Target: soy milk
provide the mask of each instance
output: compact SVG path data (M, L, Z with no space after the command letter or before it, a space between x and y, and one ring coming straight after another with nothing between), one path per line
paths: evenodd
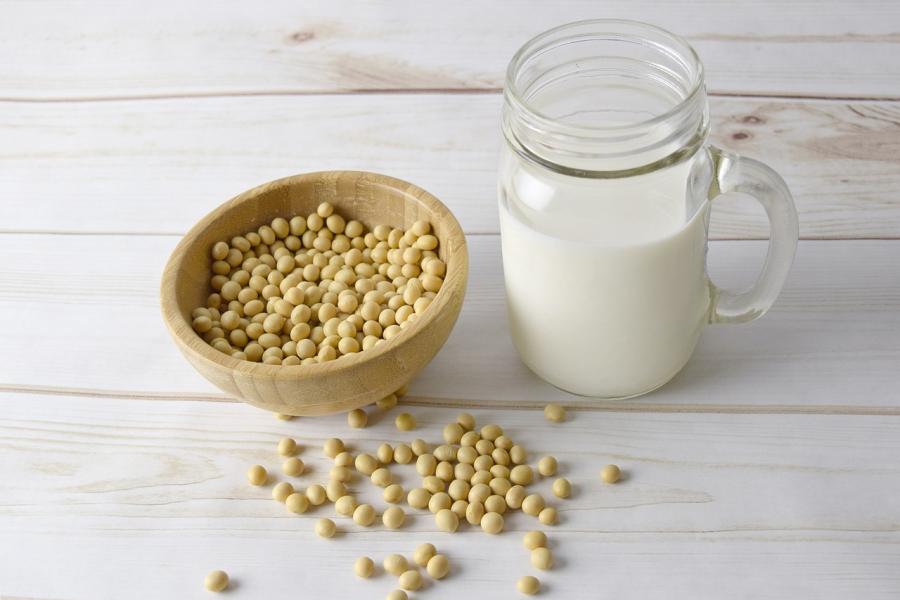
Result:
M526 365L551 384L576 394L603 397L627 397L647 392L665 383L684 366L691 354L711 311L710 287L704 270L709 203L691 207L686 190L690 161L636 177L590 181L534 169L526 163L506 160L505 185L501 185L499 207L507 303L513 341Z

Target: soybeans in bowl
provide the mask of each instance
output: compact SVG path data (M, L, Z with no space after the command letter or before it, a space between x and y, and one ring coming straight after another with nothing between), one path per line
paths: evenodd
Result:
M405 384L432 359L449 335L460 310L466 287L468 260L464 235L450 211L434 197L412 184L374 173L340 171L305 174L278 180L245 192L210 213L189 231L175 249L163 275L161 297L164 318L180 350L201 374L226 393L273 412L294 415L312 415L351 410L385 397Z

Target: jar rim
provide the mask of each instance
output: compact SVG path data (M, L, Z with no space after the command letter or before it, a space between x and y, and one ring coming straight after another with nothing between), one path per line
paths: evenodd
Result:
M536 35L523 44L510 60L505 77L504 96L515 109L527 112L536 121L561 133L568 132L575 136L579 132L612 133L649 127L672 119L682 112L690 110L704 90L704 67L698 53L686 39L661 27L637 20L600 18L576 21L560 25ZM543 113L525 99L517 83L517 75L525 63L532 58L566 40L560 34L576 30L583 30L569 40L586 39L600 35L623 39L627 37L648 44L660 46L649 39L649 35L656 35L671 42L676 51L676 55L689 70L691 77L688 93L665 112L643 120L625 124L603 125L572 124ZM647 36L641 36L640 32L646 32ZM625 29L633 30L626 34Z

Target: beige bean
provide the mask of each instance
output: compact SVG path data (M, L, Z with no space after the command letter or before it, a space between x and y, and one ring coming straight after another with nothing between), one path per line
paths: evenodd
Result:
M554 563L552 553L545 547L539 547L532 550L530 559L533 567L543 570L548 570L552 568Z
M457 530L459 523L459 517L448 508L444 508L435 513L435 520L436 524L441 530L452 533Z
M481 527L486 533L493 534L498 534L503 531L504 525L504 521L503 516L495 512L486 512L481 521Z
M407 571L409 566L405 556L398 554L388 554L383 561L383 566L386 572L392 575L398 576Z
M398 585L405 590L414 591L420 589L423 584L421 574L415 570L407 570L398 577Z
M250 484L256 486L262 486L267 482L268 474L265 468L260 465L254 465L248 470L247 477Z
M325 518L321 518L316 522L315 530L318 535L323 538L332 538L336 532L336 525L332 520Z
M353 428L362 428L366 427L368 419L367 413L362 409L354 409L347 413L347 417L348 425Z
M305 513L309 507L309 500L304 493L295 492L286 497L285 504L288 510L294 513Z
M558 523L558 510L554 507L546 507L540 511L538 515L538 518L541 523L545 525L554 525Z
M219 570L215 570L206 575L204 582L204 587L208 590L214 592L222 592L229 586L229 577L226 572Z
M393 506L385 510L382 516L384 526L390 529L397 529L401 527L405 520L405 513L401 507Z
M466 509L466 520L473 525L480 525L482 519L486 511L483 504L480 502L474 502L470 501Z
M416 421L412 414L406 413L402 413L397 416L395 420L395 424L398 430L403 431L409 431L416 428Z
M327 498L326 491L324 487L318 484L313 484L306 489L305 493L311 505L316 506L322 505Z
M369 526L374 522L377 515L376 516L375 508L368 504L360 504L353 510L353 520L358 524L365 527Z
M431 577L437 580L443 579L450 572L450 563L447 557L441 554L436 554L431 557L427 563L426 570Z
M559 404L552 403L545 406L544 413L545 418L549 421L557 423L564 421L566 416L566 410Z
M616 465L611 464L605 466L601 471L601 479L606 483L610 484L615 483L619 481L621 477L621 472L620 468Z
M283 462L282 466L282 470L286 475L294 477L300 476L303 473L305 466L302 460L297 457L290 457Z
M368 578L372 576L374 572L374 563L371 558L364 556L357 559L354 564L354 573L361 578Z
M546 547L547 543L547 535L540 531L528 531L523 537L523 544L526 549L533 550L539 547Z
M278 453L284 456L293 456L297 451L297 444L295 440L291 438L287 437L279 441L278 448Z
M552 491L555 496L559 498L569 498L571 495L571 484L567 479L563 478L558 478L553 482L552 487Z
M543 476L548 477L556 474L558 467L558 463L556 458L552 456L544 456L538 463L538 472Z
M430 543L423 543L416 548L413 554L413 561L417 564L423 567L426 567L430 559L436 555L437 553L435 546Z
M517 590L524 595L536 595L540 590L540 582L536 577L530 576L522 576L517 582Z
M274 499L282 503L284 503L289 496L295 492L294 488L292 484L288 482L278 482L273 488L272 494Z
M383 497L384 501L394 504L399 503L402 501L404 495L404 491L401 485L397 484L391 484L386 486L383 492Z

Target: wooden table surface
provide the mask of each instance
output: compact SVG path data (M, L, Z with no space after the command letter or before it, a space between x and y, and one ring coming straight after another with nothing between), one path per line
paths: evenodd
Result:
M363 553L377 559L431 540L452 559L453 575L413 596L417 598L513 598L517 577L532 573L520 536L534 524L521 514L509 519L505 535L438 533L430 514L418 513L397 533L337 519L343 534L327 543L312 534L312 522L330 509L295 517L243 479L252 462L278 466L273 444L284 434L299 439L314 482L327 476L320 442L336 434L362 450L401 438L387 417L363 430L350 430L343 416L285 422L223 396L184 362L161 323L156 293L163 263L183 232L204 213L241 190L285 174L332 168L376 170L413 181L439 196L457 215L470 238L470 289L459 323L442 352L410 388L409 407L422 425L416 436L438 441L441 426L465 406L483 422L499 422L536 457L553 452L576 489L550 534L559 567L540 576L552 598L742 598L900 598L900 40L900 4L892 0L760 2L637 0L542 2L162 2L0 2L0 296L4 334L0 360L0 597L40 599L206 598L201 579L213 567L232 573L234 598L381 598L396 584L390 575L363 582L352 575L352 561ZM802 238L790 280L770 314L750 325L709 327L685 372L659 391L624 403L577 400L539 381L520 364L510 344L504 312L495 193L500 95L505 63L525 39L557 23L598 16L646 19L689 37L707 65L715 144L767 161L784 176L796 196ZM734 199L715 206L709 267L716 280L736 285L752 281L765 252L766 222L754 203ZM565 424L550 426L536 409L551 400L582 407ZM603 487L596 474L609 461L626 468L627 482ZM356 483L361 498L376 500L372 486ZM395 469L409 485L413 472Z

